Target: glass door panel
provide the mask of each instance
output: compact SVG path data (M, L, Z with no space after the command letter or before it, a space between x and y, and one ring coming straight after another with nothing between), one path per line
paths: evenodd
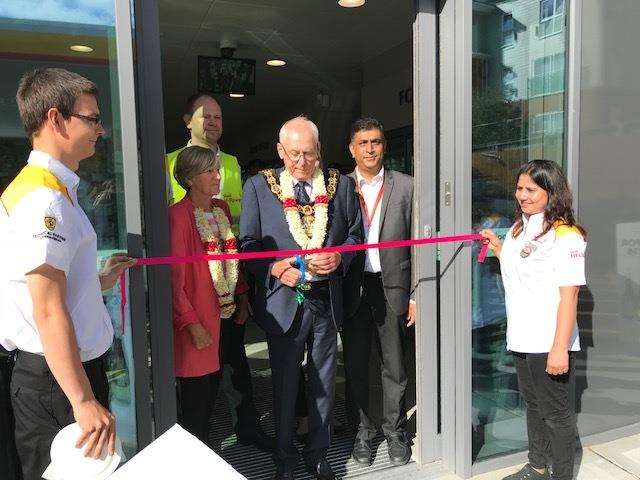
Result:
M38 68L57 67L73 71L88 78L98 85L99 103L106 133L98 144L95 155L83 161L78 172L81 179L78 191L79 200L96 230L98 241L98 267L114 252L127 250L127 227L125 217L125 207L139 210L139 205L125 205L119 75L124 68L119 62L116 46L116 0L98 2L86 0L71 2L54 0L34 8L25 8L25 1L7 0L0 7L0 54L4 71L0 82L0 191L4 189L25 163L31 147L21 127L15 97L19 80L25 72ZM137 437L133 369L133 356L130 324L127 311L123 328L120 310L120 297L117 288L104 293L104 299L114 324L115 336L108 360L108 375L111 394L111 408L116 417L118 433L122 440L128 458L137 450Z
M564 164L565 128L564 124L566 35L564 2L559 0L514 0L510 1L474 1L472 28L472 172L471 177L472 224L474 229L491 228L504 235L513 221L514 201L514 175L522 164L530 160L543 158ZM472 263L472 456L474 461L527 448L523 403L518 394L515 372L511 356L505 349L506 317L498 259L490 256L484 264Z

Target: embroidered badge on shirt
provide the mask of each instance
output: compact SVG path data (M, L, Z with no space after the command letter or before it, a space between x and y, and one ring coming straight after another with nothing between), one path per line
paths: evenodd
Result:
M520 253L521 258L526 258L530 256L537 248L537 246L531 242L526 242Z
M50 231L51 231L55 230L57 222L56 218L54 217L53 217L48 216L44 217L44 224L46 228Z

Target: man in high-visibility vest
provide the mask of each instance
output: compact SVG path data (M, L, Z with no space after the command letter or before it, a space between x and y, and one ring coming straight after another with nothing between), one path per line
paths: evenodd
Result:
M219 197L228 203L232 217L232 230L238 237L242 194L241 170L236 157L225 153L220 150L218 143L223 131L221 106L207 93L197 93L188 98L183 117L186 126L192 135L186 146L166 155L166 168L170 187L169 204L178 203L187 193L178 183L174 175L174 168L178 155L184 148L194 145L209 148L215 152L219 160L221 180ZM222 363L231 367L231 386L223 382L222 387L230 401L232 413L236 414L234 421L238 442L242 444L252 444L263 450L271 450L274 441L263 432L259 422L259 415L254 403L251 376L244 343L245 329L244 321L235 316L221 321L221 341Z
M187 192L179 185L174 176L173 171L178 154L188 146L194 145L209 148L217 153L220 163L221 186L220 198L226 201L229 205L232 217L232 228L235 234L238 235L238 225L240 213L242 192L241 171L237 158L221 151L218 143L223 132L222 111L220 106L215 99L205 93L195 93L187 101L183 119L191 134L191 138L185 146L166 155L166 170L170 180L169 204L173 204L181 200Z

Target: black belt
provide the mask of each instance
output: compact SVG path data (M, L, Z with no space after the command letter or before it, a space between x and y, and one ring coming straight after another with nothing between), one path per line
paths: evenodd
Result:
M365 271L364 273L364 277L367 279L373 280L376 279L380 279L383 277L382 276L381 272L371 272Z
M328 279L323 279L325 280L310 281L309 284L312 288L317 287L325 287L329 286L329 282L330 283Z
M31 370L40 371L50 371L44 355L36 354L18 350L16 352L16 360L20 362L21 365ZM102 355L94 359L82 362L83 367L90 368L103 365L107 355L107 352Z

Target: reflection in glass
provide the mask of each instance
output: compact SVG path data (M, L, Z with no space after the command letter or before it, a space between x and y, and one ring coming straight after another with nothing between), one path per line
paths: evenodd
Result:
M640 422L640 202L638 153L640 149L640 83L634 81L640 74L640 65L636 60L640 31L635 27L640 19L640 3L635 0L584 0L583 4L579 181L580 197L579 209L580 221L587 229L589 236L587 262L588 286L581 291L578 313L582 350L578 358L576 404L579 432L583 435L594 434Z
M514 202L513 197L515 171L526 161L542 158L563 163L564 154L565 54L564 4L562 0L513 0L509 1L473 1L472 111L472 218L474 229L491 228L503 236L513 221ZM517 391L517 383L512 358L505 348L506 316L499 263L495 257L489 257L484 264L472 263L473 377L473 461L527 448L523 406Z
M30 2L18 0L4 0L0 6L0 43L4 48L2 55L3 74L0 78L0 190L4 189L25 163L31 147L20 124L15 95L20 78L25 72L36 68L57 67L74 71L88 78L97 84L100 93L99 104L105 128L107 133L98 144L96 154L82 162L78 173L81 179L78 189L78 198L96 231L98 240L98 268L106 257L116 251L126 251L126 228L125 224L121 137L118 98L118 85L113 0L75 1L53 0L39 4L37 8L27 8ZM127 457L131 456L137 449L131 333L127 317L123 335L117 286L112 292L105 292L105 302L113 320L116 333L108 361L108 373L111 395L111 409L116 416L118 433L122 439ZM91 52L77 52L70 49L76 44L91 47Z

